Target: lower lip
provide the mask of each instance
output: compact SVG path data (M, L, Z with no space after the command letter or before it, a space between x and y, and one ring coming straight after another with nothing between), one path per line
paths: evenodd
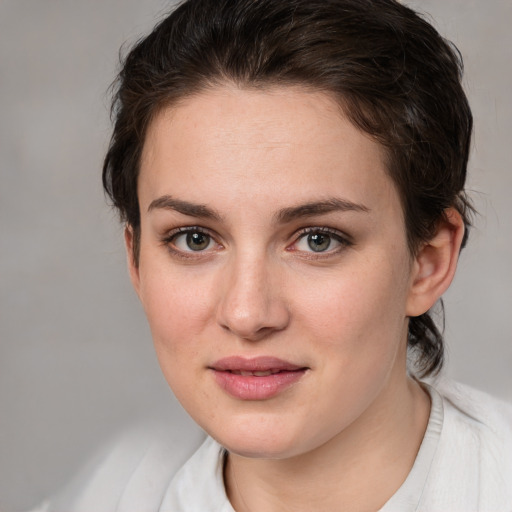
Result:
M274 374L266 376L244 376L225 371L213 370L214 376L220 387L233 397L243 400L265 400L274 397L292 385L298 382L304 375L306 371L305 369L291 371L284 371Z

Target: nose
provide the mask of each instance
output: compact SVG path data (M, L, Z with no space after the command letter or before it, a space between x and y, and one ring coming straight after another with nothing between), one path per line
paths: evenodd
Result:
M278 331L285 329L290 322L290 312L283 295L283 289L279 285L279 269L266 262L264 257L259 258L251 257L249 258L240 258L238 262L233 262L226 271L223 277L224 282L221 287L221 297L218 305L217 316L217 321L221 327L241 339L252 341L259 341Z

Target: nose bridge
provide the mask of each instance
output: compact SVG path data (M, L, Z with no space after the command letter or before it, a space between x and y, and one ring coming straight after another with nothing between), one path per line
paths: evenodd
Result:
M277 283L279 274L278 265L264 251L246 250L233 254L226 269L218 311L218 321L221 326L240 338L251 340L259 340L272 332L284 329L289 322L289 313Z

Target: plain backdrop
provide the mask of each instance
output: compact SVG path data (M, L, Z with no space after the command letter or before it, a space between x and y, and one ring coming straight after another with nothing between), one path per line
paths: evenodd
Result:
M158 369L144 317L128 281L120 227L104 198L100 183L100 168L110 133L107 90L116 73L119 46L135 42L172 4L162 0L0 0L0 449L0 511L22 511L61 485L100 444L128 424L149 417L169 417L178 432L186 431L184 443L197 439L197 430L174 399ZM476 122L469 188L481 216L477 218L468 249L462 255L458 276L446 298L447 375L512 401L512 202L511 141L512 125L512 2L508 0L417 0L408 3L431 16L436 27L460 48L466 63L465 85L471 101Z

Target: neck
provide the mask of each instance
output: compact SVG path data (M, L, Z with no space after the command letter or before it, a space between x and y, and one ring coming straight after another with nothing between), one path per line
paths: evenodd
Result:
M245 458L234 454L229 454L225 469L225 482L229 498L236 512L273 511L311 511L312 502L317 510L332 512L345 509L360 512L378 510L395 493L406 478L414 462L426 429L430 408L429 398L417 382L406 378L397 392L397 383L390 383L371 407L351 425L326 443L307 453L287 459L274 460Z

